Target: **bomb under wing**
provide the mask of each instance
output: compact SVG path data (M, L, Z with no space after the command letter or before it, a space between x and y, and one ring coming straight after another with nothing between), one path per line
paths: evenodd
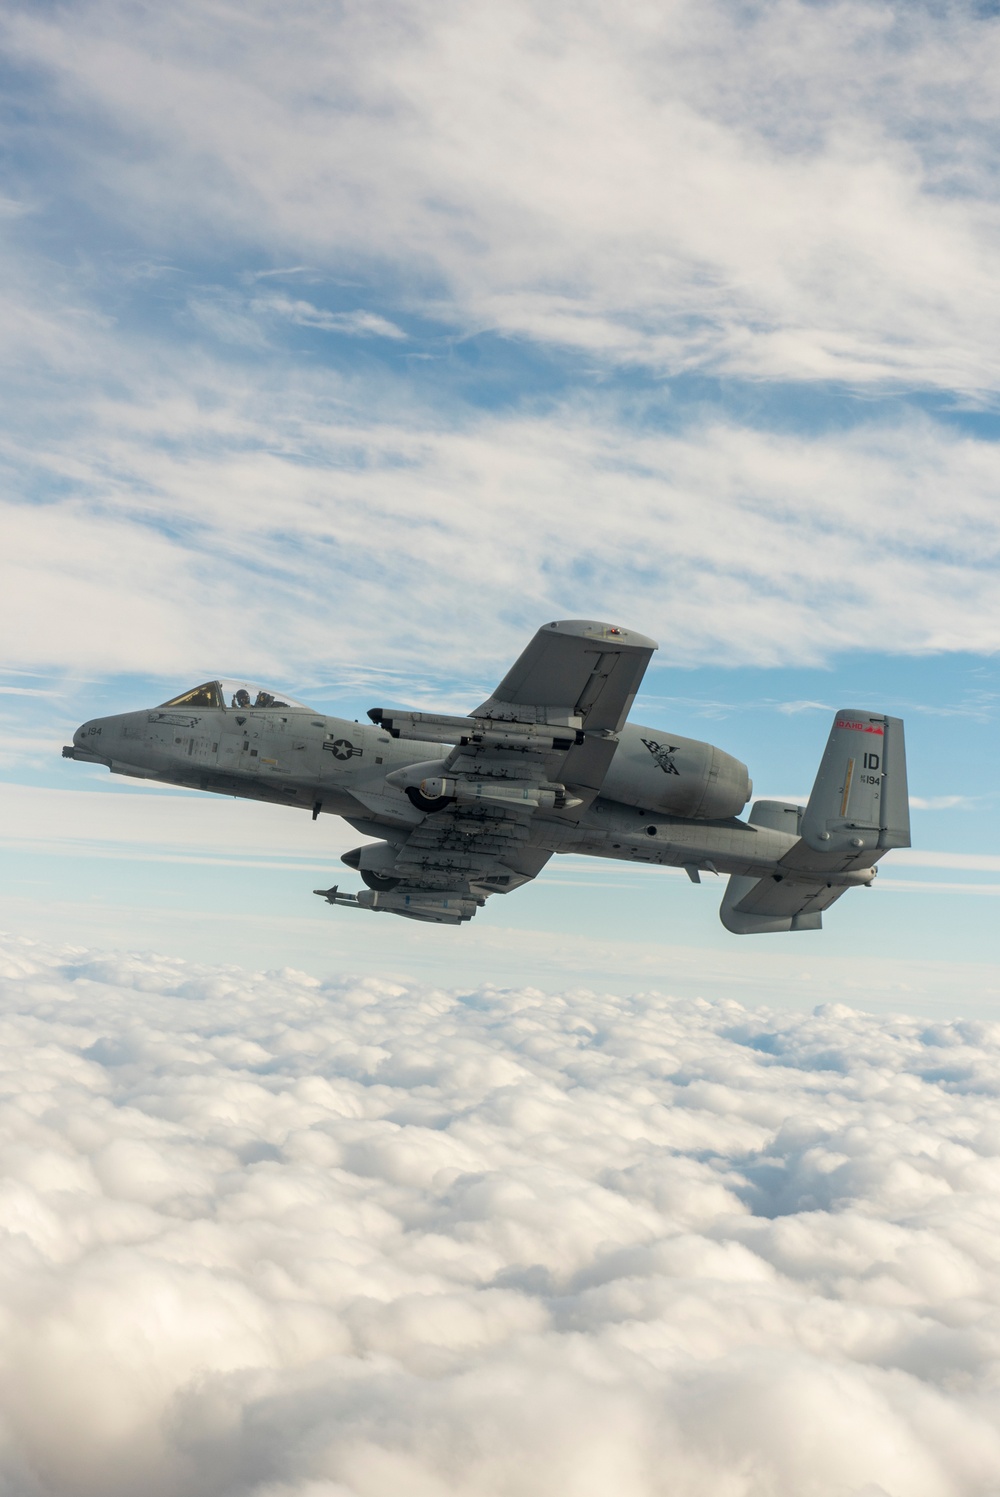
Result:
M682 868L698 883L703 871L730 875L719 913L726 928L737 934L818 929L825 909L850 888L870 886L885 851L910 845L903 721L854 708L837 712L808 806L760 800L740 819L753 790L745 764L710 744L628 721L628 714L656 643L635 631L592 621L556 621L540 629L488 700L465 716L372 708L364 725L325 715L277 690L224 679L206 682L156 707L91 721L80 726L64 757L107 765L114 773L279 804L343 818L368 840L342 858L366 886L356 893L316 889L327 902L439 924L465 924L493 894L508 894L536 877L554 854L570 853Z

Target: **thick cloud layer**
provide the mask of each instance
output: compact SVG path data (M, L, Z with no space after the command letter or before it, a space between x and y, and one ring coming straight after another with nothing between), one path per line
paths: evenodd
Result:
M2 1264L0 1271L0 1491L35 1494L260 1494L269 1497L606 1497L879 1497L970 1497L996 1493L1000 1461L1000 1122L1000 1024L884 1019L829 1005L810 1015L744 1009L733 1002L483 989L465 992L193 966L162 957L103 957L7 941L3 947Z

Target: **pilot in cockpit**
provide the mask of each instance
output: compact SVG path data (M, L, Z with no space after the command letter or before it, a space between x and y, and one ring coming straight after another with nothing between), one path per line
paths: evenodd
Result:
M248 708L250 705L250 696L246 688L240 688L235 694L232 699L232 707Z

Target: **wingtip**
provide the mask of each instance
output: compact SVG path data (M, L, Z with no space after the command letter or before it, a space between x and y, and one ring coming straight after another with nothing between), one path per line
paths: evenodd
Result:
M619 625L600 621L574 619L576 620L557 620L544 625L544 629L567 635L592 639L596 638L612 642L618 640L621 644L635 648L655 650L659 648L658 643L653 639L638 632Z

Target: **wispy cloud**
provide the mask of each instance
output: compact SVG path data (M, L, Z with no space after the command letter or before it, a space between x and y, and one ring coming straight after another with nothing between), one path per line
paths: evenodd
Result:
M302 678L334 648L345 667L366 662L381 670L434 656L444 670L496 672L542 619L588 611L653 633L679 663L819 663L838 649L989 650L1000 644L1000 604L994 582L1000 520L993 498L1000 462L992 445L958 438L919 420L895 431L816 436L755 432L721 420L672 433L622 426L617 399L575 399L547 414L463 413L447 421L434 407L415 410L399 388L276 364L267 374L243 371L237 389L224 392L225 370L203 360L192 370L135 371L140 387L129 400L92 392L64 436L32 434L33 411L2 454L24 490L52 491L46 510L6 503L5 637L21 646L18 664L157 673L222 668Z
M274 346L276 330L282 325L309 328L353 338L378 338L405 342L407 334L389 319L364 309L336 311L318 306L306 300L279 294L247 295L242 288L216 287L202 289L188 296L184 302L183 315L224 345L230 344L249 349L263 350Z
M818 711L829 712L835 710L832 706L824 702L808 700L778 702L776 710L784 715L795 715L806 712Z
M375 337L404 340L407 336L397 325L382 316L362 309L346 312L334 312L318 307L307 301L274 295L266 298L255 298L252 303L253 310L283 317L296 324L355 337Z
M588 608L661 637L678 663L819 664L841 650L991 651L1000 645L996 444L875 402L843 427L761 422L651 384L638 396L601 382L621 362L771 381L991 390L999 341L992 271L998 222L994 178L970 142L975 122L993 121L992 66L1000 31L959 7L946 22L924 7L673 4L624 16L609 4L388 9L376 25L364 9L257 8L252 25L184 4L158 12L94 0L66 11L15 6L4 22L11 57L31 74L22 102L53 204L37 233L62 236L68 269L47 273L31 239L12 240L5 269L10 434L0 450L13 503L3 513L13 580L4 590L3 636L20 641L20 661L166 674L218 667L308 677L334 646L346 669L440 659L443 673L493 674L541 618ZM437 386L361 361L413 347L412 314L460 335L499 329L515 363L525 345L578 351L563 385L521 399L516 368L498 409L463 400L476 372ZM99 222L103 251L81 269L72 257L74 212ZM107 266L185 264L169 290ZM325 366L314 345L344 339L357 362ZM283 341L312 329L332 336L291 351Z
M912 809L932 811L957 809L955 808L971 809L975 804L975 800L968 796L957 794L927 797L909 796L909 802Z
M1000 896L1000 883L988 883L953 881L912 880L895 878L890 876L880 880L879 887L898 893L919 893L928 895L952 894L965 896L972 895L993 897Z
M289 814L288 807L250 806L225 797L190 795L174 790L131 789L129 793L114 792L107 784L105 771L99 771L101 788L52 790L33 785L0 782L0 841L10 846L76 854L94 849L108 856L141 856L153 861L183 857L203 861L207 858L234 860L241 866L334 866L340 853L358 844L359 835L338 818L325 817L319 829L304 815Z
M784 3L750 7L689 0L626 12L604 0L541 7L524 0L490 11L474 5L389 7L376 22L364 9L258 8L252 27L184 3L155 12L97 0L66 11L13 10L5 27L9 55L54 82L63 116L83 129L70 183L161 242L243 245L342 272L365 261L400 274L411 295L430 296L446 319L673 371L698 367L761 379L901 384L975 392L996 390L1000 374L993 274L999 208L988 143L996 129L997 25L975 7Z
M892 865L942 869L946 868L967 871L1000 872L1000 855L976 853L925 850L920 848L894 849L891 858Z

